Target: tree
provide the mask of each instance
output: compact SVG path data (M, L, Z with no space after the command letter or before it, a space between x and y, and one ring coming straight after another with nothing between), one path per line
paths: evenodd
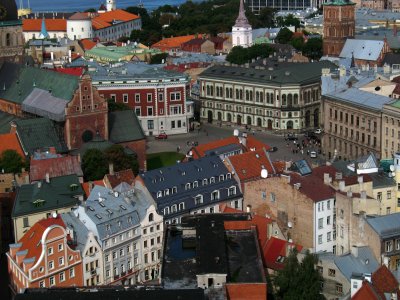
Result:
M108 104L108 107L109 111L114 112L112 111L117 111L130 110L131 108L127 105L123 103L118 103L114 101L116 100L110 99L107 100Z
M24 168L26 165L24 158L19 155L17 151L9 149L10 150L6 150L1 154L0 159L0 170L1 172L10 173L20 173L22 168Z
M278 272L274 282L277 292L277 298L287 300L295 299L302 300L321 300L325 298L321 295L323 278L319 272L314 268L318 260L315 254L311 254L308 250L303 260L300 264L297 257L297 251L295 247L290 253L284 264L284 268Z
M296 49L300 51L302 51L302 50L304 46L304 41L303 37L295 37L290 40L290 44Z
M285 27L281 29L275 39L278 43L285 44L287 44L291 39L293 35L293 32L286 27Z
M323 43L322 38L310 38L304 45L303 50L303 54L309 58L312 59L317 60L321 58L322 54Z
M238 64L240 65L245 63L248 62L249 58L248 57L248 51L244 48L240 46L236 46L234 47L233 47L228 55L227 54L226 60L231 63Z
M103 152L97 149L88 149L83 156L82 161L82 172L83 170L85 180L88 181L102 179L107 172L108 168L108 164Z
M115 171L119 171L128 169L132 169L132 170L136 175L138 172L139 168L136 155L129 155L125 153L124 148L123 146L119 145L113 145L106 149L104 153L106 160L114 165L114 169Z
M161 64L166 62L166 58L168 57L168 53L160 53L158 54L152 55L150 59L150 64Z

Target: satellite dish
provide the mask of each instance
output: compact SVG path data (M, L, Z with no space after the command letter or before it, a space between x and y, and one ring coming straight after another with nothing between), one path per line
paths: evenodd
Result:
M293 243L293 240L291 239L288 240L289 243Z
M397 174L394 172L391 173L393 177Z
M53 212L52 216L55 220L57 217L57 213L55 212Z
M117 198L119 195L120 194L116 191L114 192L114 196Z
M289 228L292 228L293 225L292 222L289 221L287 225L288 225Z
M261 177L263 178L267 178L268 176L268 170L266 169L262 169L261 172Z
M193 154L193 152L191 151L189 151L189 155L192 156Z
M395 169L394 165L390 165L390 170L392 173Z
M237 129L235 129L233 135L237 137L239 136L239 130Z

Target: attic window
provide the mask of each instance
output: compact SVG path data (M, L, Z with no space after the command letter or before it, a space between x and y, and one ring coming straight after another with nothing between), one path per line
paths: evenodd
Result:
M124 210L126 210L126 207L122 205L120 205L120 208Z
M111 228L110 224L106 224L106 229L107 231L110 230L110 226Z
M114 213L109 209L106 209L106 210L110 215Z
M88 209L91 211L95 211L95 209L93 207L89 206L88 205Z
M105 204L101 202L99 202L99 204L101 207L105 207Z
M71 191L74 191L78 189L78 185L76 184L72 184L69 186Z
M42 199L38 199L34 201L33 200L33 205L36 207L40 207L44 205L46 201Z
M379 87L378 85L376 88L375 86L375 91L380 91L381 89L380 85Z
M163 197L162 196L162 191L158 191L157 194L157 198Z
M102 218L99 214L95 214L95 215L98 219L102 219Z
M283 263L285 259L285 257L280 255L279 255L276 260L277 263Z

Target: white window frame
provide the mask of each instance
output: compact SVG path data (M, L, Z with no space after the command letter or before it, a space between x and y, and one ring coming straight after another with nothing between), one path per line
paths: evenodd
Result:
M129 98L128 94L123 94L123 103L128 103L129 102Z

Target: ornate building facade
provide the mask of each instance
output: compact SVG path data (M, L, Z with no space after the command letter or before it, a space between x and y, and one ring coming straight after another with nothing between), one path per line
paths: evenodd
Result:
M0 3L0 64L4 61L14 62L21 63L22 61L24 49L23 48L24 42L22 30L22 22L18 19L16 3L12 0L1 0Z
M323 7L324 25L323 54L329 56L339 56L347 38L354 38L355 32L355 3L345 0L334 0L334 1L324 4Z

